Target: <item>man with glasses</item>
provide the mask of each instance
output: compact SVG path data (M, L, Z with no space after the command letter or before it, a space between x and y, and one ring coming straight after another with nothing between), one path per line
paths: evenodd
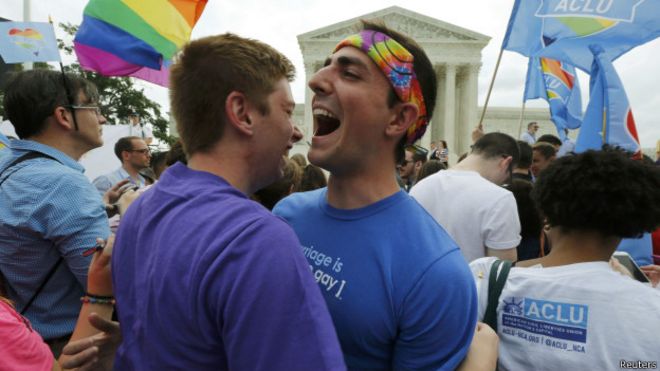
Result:
M144 140L147 145L151 145L153 141L153 129L151 124L149 123L144 124L141 120L139 115L136 111L129 113L129 134L132 136L136 136Z
M527 127L527 131L522 134L520 139L526 142L530 145L534 145L536 141L536 139L535 135L539 128L539 126L537 122L530 122Z
M410 193L436 220L454 239L468 262L484 256L496 256L500 258L515 261L517 257L516 248L520 241L520 226L515 199L512 193L500 186L511 181L512 172L519 160L519 150L515 139L503 133L489 133L478 139L472 147L472 151L465 159L446 171L442 171L425 178L413 187Z
M121 166L117 169L107 174L101 175L94 180L93 184L102 195L110 189L114 185L123 180L127 180L137 188L143 188L146 184L146 180L140 173L140 171L150 166L151 154L149 148L144 140L135 136L121 137L116 143L114 149L115 154L121 162Z
M6 87L3 104L7 116L20 139L11 142L11 154L0 159L0 263L0 267L8 297L15 303L15 308L29 319L33 327L48 343L56 356L73 331L81 306L80 297L85 294L88 268L91 258L82 256L82 252L95 245L97 238L107 239L110 232L104 205L96 190L83 173L84 168L77 162L83 154L102 145L102 126L106 121L97 107L98 95L95 85L80 77L67 74L65 86L63 74L54 71L32 70L19 73L12 77Z
M398 166L399 174L404 184L404 188L406 192L409 192L412 187L415 183L422 166L427 160L427 156L428 150L422 147L415 145L406 147L405 152L405 158Z

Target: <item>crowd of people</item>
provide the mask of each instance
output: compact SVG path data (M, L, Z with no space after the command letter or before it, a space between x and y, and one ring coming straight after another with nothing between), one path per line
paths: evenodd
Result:
M660 266L654 265L660 222L660 167L613 148L574 154L569 142L550 135L535 138L539 125L531 122L521 140L476 127L470 152L453 162L446 141L433 142L429 150L418 144L433 116L437 87L435 71L423 49L412 39L377 22L363 22L361 30L337 44L323 66L310 79L314 127L308 156L288 153L303 134L291 122L295 105L289 85L296 73L289 58L263 42L226 34L194 40L183 48L170 70L170 101L180 139L167 153L152 153L144 133L121 138L113 145L121 166L89 182L77 160L86 152L101 145L102 117L96 87L81 77L41 69L16 73L5 88L4 108L19 137L0 151L0 368L38 370L67 368L133 370L523 370L656 368L660 358L660 290ZM627 266L612 256L617 251L627 252L634 263ZM635 262L649 283L638 282Z

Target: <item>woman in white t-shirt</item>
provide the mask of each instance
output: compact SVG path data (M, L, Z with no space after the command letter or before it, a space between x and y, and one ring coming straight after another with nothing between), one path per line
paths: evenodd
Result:
M660 361L660 291L613 271L607 263L622 238L637 236L660 225L660 169L629 158L624 152L609 149L604 151L591 151L558 159L540 175L532 194L548 225L552 249L547 256L517 263L511 270L497 302L497 330L500 340L498 365L501 370L618 370L622 368L657 368ZM480 258L470 264L477 284L479 299L479 318L483 319L488 300L488 285L490 270L496 258Z

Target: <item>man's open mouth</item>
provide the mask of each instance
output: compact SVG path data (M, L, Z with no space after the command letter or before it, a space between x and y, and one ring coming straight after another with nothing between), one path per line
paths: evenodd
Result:
M340 122L334 114L324 109L320 108L315 108L313 111L314 118L316 123L316 129L313 136L324 136L330 134L339 128Z

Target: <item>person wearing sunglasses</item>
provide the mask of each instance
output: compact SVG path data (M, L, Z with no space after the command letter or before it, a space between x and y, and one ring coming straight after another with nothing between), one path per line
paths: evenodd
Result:
M531 145L535 144L536 142L536 134L539 128L539 126L537 122L529 122L527 126L527 131L521 134L520 140L522 140L526 142Z
M424 148L416 145L406 147L404 160L398 165L399 174L404 183L404 188L406 192L409 192L412 187L416 182L420 171L424 163L426 163L428 151Z
M121 137L116 143L114 149L115 154L121 162L121 166L112 172L97 177L93 182L99 193L103 194L114 185L123 180L128 179L136 188L143 188L146 184L146 180L140 173L140 171L150 166L151 153L149 148L144 140L135 136Z

